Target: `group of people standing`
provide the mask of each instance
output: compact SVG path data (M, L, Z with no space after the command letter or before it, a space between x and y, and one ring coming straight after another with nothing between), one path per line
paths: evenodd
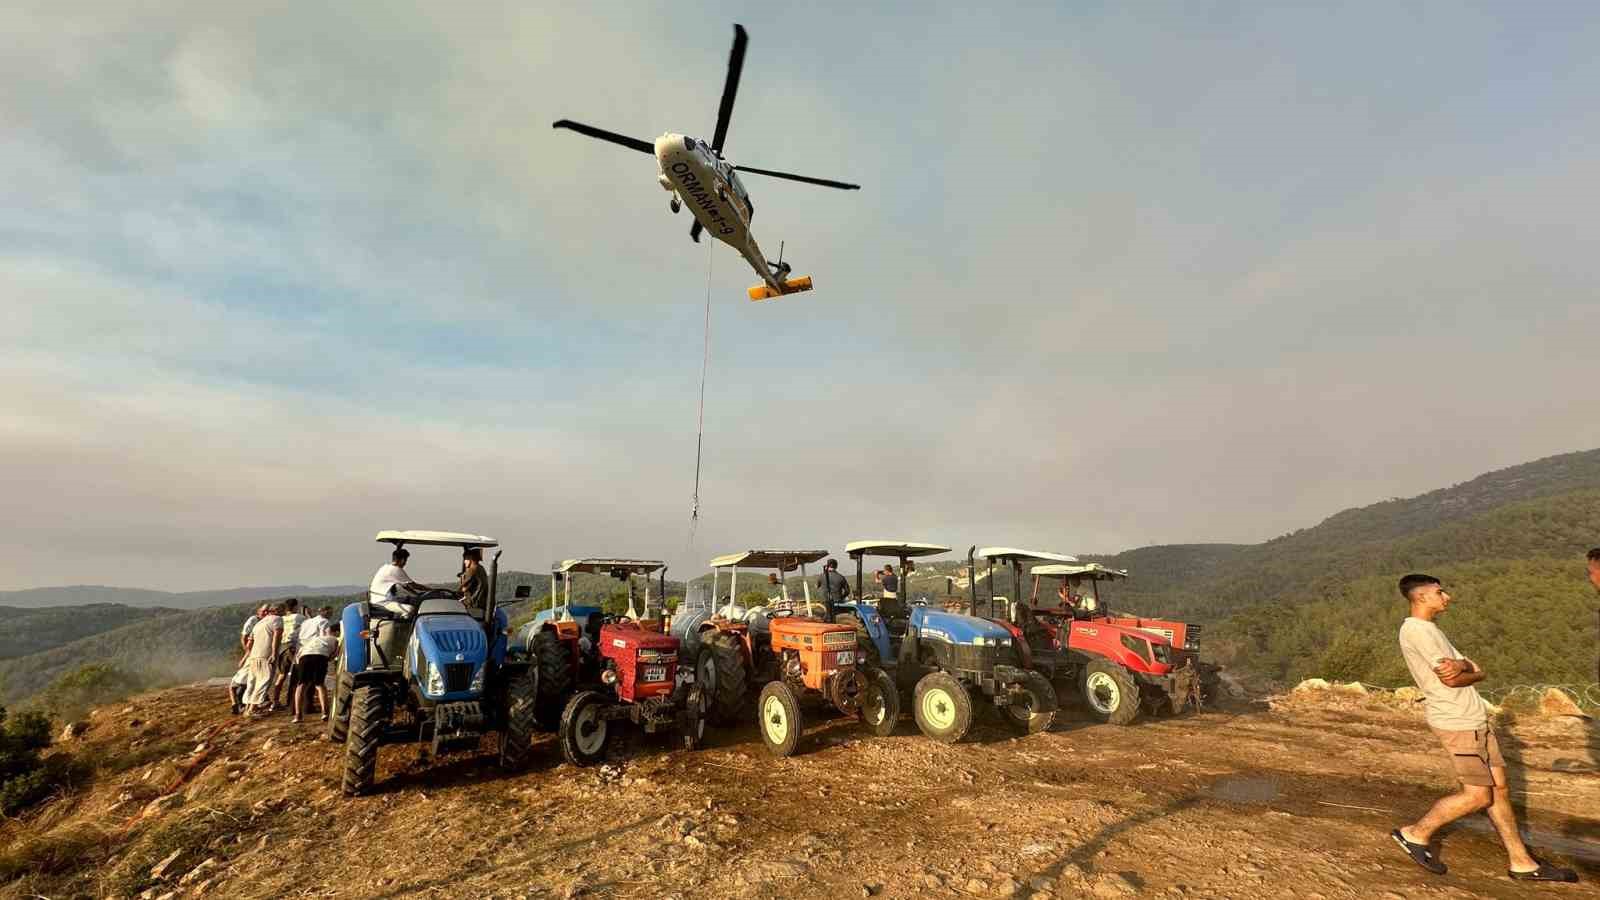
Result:
M244 654L230 686L234 713L255 717L269 714L282 706L281 700L286 687L294 722L300 723L314 693L321 718L326 721L328 707L325 684L329 660L338 651L338 625L332 620L333 610L330 606L302 611L298 598L290 598L280 603L260 606L245 622L239 635Z

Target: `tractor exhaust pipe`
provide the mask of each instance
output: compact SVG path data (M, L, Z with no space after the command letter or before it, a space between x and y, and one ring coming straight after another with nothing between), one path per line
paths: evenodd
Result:
M497 549L491 559L488 576L489 582L483 623L491 654L496 640L495 629L497 602L498 561L503 550Z

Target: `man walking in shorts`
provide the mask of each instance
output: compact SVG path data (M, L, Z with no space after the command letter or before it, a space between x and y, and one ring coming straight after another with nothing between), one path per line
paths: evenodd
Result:
M1485 677L1482 668L1456 650L1434 621L1452 602L1436 577L1411 573L1399 580L1400 593L1409 601L1410 613L1398 631L1401 651L1415 684L1424 696L1427 722L1438 738L1461 785L1461 791L1441 799L1415 824L1392 830L1391 837L1415 862L1436 875L1448 871L1428 847L1436 831L1444 825L1479 811L1486 811L1508 854L1508 876L1518 880L1570 882L1578 880L1574 871L1539 862L1530 855L1520 836L1508 792L1504 761L1495 735L1489 724L1487 707L1473 686Z

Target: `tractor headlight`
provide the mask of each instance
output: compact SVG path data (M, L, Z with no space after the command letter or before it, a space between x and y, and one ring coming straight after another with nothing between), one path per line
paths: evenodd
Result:
M486 663L477 666L473 676L471 680L469 690L473 692L481 692L484 684L485 672L487 668Z
M444 684L441 672L434 662L429 661L427 668L425 694L436 695L444 693Z
M981 635L974 637L971 645L981 647L986 645L986 639Z

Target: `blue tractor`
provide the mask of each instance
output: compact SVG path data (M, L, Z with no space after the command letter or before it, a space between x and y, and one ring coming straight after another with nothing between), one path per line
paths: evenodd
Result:
M327 736L345 745L343 789L349 795L364 793L374 785L379 748L385 744L422 743L432 755L478 748L484 735L498 733L500 765L513 770L525 767L531 754L538 691L537 670L527 659L507 656L508 615L496 604L495 587L499 554L497 550L488 570L488 592L484 609L468 609L454 590L432 589L415 594L399 591L346 606L341 617L341 645ZM467 550L497 547L497 541L486 536L426 531L384 531L376 539L396 546L447 546ZM528 596L526 585L517 589L518 599Z
M866 663L892 673L901 690L911 692L914 717L923 734L943 742L958 742L969 732L979 705L992 705L1012 728L1027 735L1048 729L1059 707L1055 692L1046 676L1028 667L1025 647L1017 648L1009 631L997 623L928 605L926 599L908 603L910 560L949 552L949 547L915 542L859 541L846 545L847 554L856 561L855 597L851 603L835 606L837 622L855 625ZM898 591L878 590L879 596L869 598L863 584L863 559L868 556L898 558L900 567Z

